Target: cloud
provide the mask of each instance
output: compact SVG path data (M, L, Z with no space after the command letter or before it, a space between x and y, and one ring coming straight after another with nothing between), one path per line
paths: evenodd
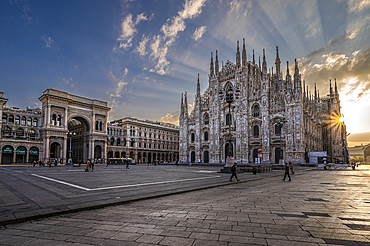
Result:
M331 52L317 57L317 61L302 67L305 80L320 85L325 85L326 89L330 79L337 78L338 87L343 89L346 94L353 94L356 90L357 99L359 99L370 92L370 74L369 70L370 62L370 49L364 51L360 50L354 51L350 56L346 56L343 52Z
M41 38L46 42L46 47L50 48L52 43L54 42L51 38L51 37L50 37L45 36Z
M200 39L202 37L206 30L206 26L202 26L198 28L196 28L196 29L192 36L192 38L196 41Z
M143 34L141 41L139 42L139 46L137 46L134 52L136 52L140 54L140 56L145 56L147 54L146 47L147 42L148 44L149 38L150 37L147 37Z
M370 7L370 0L349 0L348 2L349 8L349 12L359 12L365 9L366 8Z
M178 111L174 111L176 112L168 113L164 116L160 118L161 123L162 122L169 123L177 125L179 125L179 118L180 112Z
M112 50L116 52L119 49L126 49L132 46L132 41L134 37L134 36L137 32L136 26L142 21L144 20L148 20L148 19L144 12L136 16L136 20L134 22L132 14L128 14L121 24L121 35L116 39L120 42L118 48L116 45Z
M73 78L72 77L68 79L64 78L62 78L62 82L63 81L65 85L69 85L70 83L71 87L74 87L74 84L72 84Z
M202 13L202 8L205 4L206 0L187 0L183 6L183 10L179 11L177 15L167 19L166 23L162 26L160 30L163 34L155 35L153 37L151 45L150 43L151 53L149 57L157 64L153 68L148 71L153 72L163 75L168 73L168 69L166 68L170 63L167 59L167 55L169 48L175 41L179 33L185 30L186 28L185 20L193 18L197 16Z
M112 71L110 71L110 76L113 80L113 81L117 82L117 85L115 89L115 94L110 94L111 97L121 97L121 92L124 86L127 85L127 82L125 82L121 79L117 78L113 75ZM124 71L125 75L128 73L128 69L126 67ZM115 99L112 100L115 101Z

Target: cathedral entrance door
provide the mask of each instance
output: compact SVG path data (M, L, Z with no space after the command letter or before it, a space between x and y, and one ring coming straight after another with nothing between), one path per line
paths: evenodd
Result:
M204 159L203 157L204 163L209 163L209 152L208 151L204 151Z
M253 163L258 163L258 149L254 149L253 152Z
M280 148L275 148L275 163L278 164L279 162L281 152Z
M195 153L193 150L191 153L191 163L194 163L195 161Z

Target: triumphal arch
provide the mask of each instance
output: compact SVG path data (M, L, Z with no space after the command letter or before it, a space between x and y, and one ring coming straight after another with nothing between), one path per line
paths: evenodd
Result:
M40 159L46 162L56 160L60 160L64 163L71 161L74 163L83 163L90 159L105 161L107 154L107 132L106 128L107 124L109 108L106 102L100 100L87 98L70 94L69 93L53 89L46 89L39 98L42 104L43 123L40 131L43 141L43 147L44 151Z

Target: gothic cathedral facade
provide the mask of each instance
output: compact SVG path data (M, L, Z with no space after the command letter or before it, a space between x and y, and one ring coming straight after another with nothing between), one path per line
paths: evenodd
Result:
M247 61L245 42L243 38L243 48L241 55L237 41L236 64L228 61L219 69L218 55L216 50L215 63L211 52L209 86L202 95L200 91L199 73L193 110L189 114L187 93L181 97L180 128L180 137L179 141L180 155L180 162L224 163L229 156L239 163L259 163L264 164L277 163L281 160L294 163L305 163L309 161L308 152L326 152L330 162L345 161L347 153L345 124L337 122L340 116L340 103L336 83L334 92L330 83L330 95L321 99L316 89L313 95L306 90L303 80L303 88L297 61L295 59L294 74L290 74L288 61L286 75L284 79L280 67L281 63L277 46L276 48L275 73L273 68L268 72L264 49L262 63L256 64L253 50L253 61Z

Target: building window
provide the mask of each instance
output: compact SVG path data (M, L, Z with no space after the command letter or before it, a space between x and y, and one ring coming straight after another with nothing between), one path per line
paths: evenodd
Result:
M57 126L62 126L61 121L62 117L61 119L61 115L58 115L57 122Z
M38 126L38 121L35 117L33 120L33 126L36 127Z
M26 125L26 117L23 116L21 119L21 125Z
M20 124L20 118L17 114L17 116L15 116L15 124Z
M209 116L207 112L204 116L204 125L208 125L209 123Z
M253 117L259 117L260 113L260 111L259 104L258 106L257 104L253 106L252 113Z
M7 116L8 115L4 114L2 116L2 123L7 123Z
M56 125L56 121L57 117L54 113L52 116L52 120L51 125Z
M191 133L191 142L194 142L195 140L195 134L193 133Z
M208 131L204 132L204 141L208 141L208 132L206 132Z
M98 123L100 124L100 131L103 131L102 122Z
M280 135L281 133L281 125L280 124L276 124L275 127L275 133L276 135Z
M114 138L112 136L110 143L112 145L114 145Z
M151 148L151 144L149 142L149 148ZM154 143L153 146L155 146Z
M27 124L28 126L32 126L32 118L28 118L27 120Z
M226 116L226 125L231 125L232 119L232 117L230 113L229 112Z
M14 123L14 116L13 115L9 115L9 118L8 119L9 123Z
M2 136L5 137L10 138L12 136L12 132L11 128L6 126L6 127L3 128L2 132Z
M95 130L98 131L99 129L99 123L100 122L96 121L95 126Z
M145 142L144 144L144 148L146 148L147 147Z
M259 137L259 128L256 124L253 129L253 136L255 137Z
M118 138L117 141L117 146L120 146L120 138Z

